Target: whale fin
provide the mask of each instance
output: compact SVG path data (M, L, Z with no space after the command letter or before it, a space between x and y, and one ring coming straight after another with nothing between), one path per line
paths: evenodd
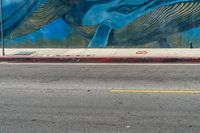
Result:
M112 28L110 26L106 25L102 24L104 25L100 25L97 29L91 41L90 42L89 46L87 47L90 48L106 48L107 46L109 37L112 30Z
M23 22L11 33L11 37L15 38L16 37L22 36L27 34L32 33L40 29L54 20L60 17L66 13L66 12L70 10L69 6L64 3L60 0L49 0L45 3L39 8L29 17Z
M161 48L171 48L171 46L166 38L161 38L163 39L158 40L158 42Z

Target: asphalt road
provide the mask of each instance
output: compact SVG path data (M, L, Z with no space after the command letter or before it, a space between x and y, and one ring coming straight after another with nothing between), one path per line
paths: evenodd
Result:
M30 64L0 64L0 133L200 133L200 93L194 94L196 92L200 91L200 65L121 65L117 64L113 65L80 65ZM115 92L112 90L128 90L131 92ZM145 90L154 90L154 92L145 92ZM138 93L136 90L142 90ZM159 92L159 90L164 92Z

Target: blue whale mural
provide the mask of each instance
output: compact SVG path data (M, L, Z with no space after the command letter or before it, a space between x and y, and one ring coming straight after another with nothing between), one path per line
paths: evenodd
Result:
M10 0L3 0L3 11L4 15L3 17L4 25L4 29L5 35L7 35L11 34L14 36L20 36L28 34L34 32L39 29L43 27L49 23L65 14L70 8L73 4L70 4L72 0L14 0L16 1ZM73 2L76 2L76 0L73 0Z
M19 37L35 32L58 18L62 18L66 23L70 25L79 33L89 40L90 40L88 47L91 48L105 48L108 44L137 45L154 41L158 41L161 47L171 47L168 42L167 37L175 33L186 31L199 26L200 4L200 0L14 0L16 1L8 0L3 0L4 24L4 32L6 36Z

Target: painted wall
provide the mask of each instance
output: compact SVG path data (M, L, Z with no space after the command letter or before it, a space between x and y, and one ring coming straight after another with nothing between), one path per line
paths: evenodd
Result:
M129 47L146 48L189 48L191 43L192 42L194 48L200 47L200 0L3 0L3 9L4 31L7 47L21 47L48 48L83 48L87 47L92 48Z

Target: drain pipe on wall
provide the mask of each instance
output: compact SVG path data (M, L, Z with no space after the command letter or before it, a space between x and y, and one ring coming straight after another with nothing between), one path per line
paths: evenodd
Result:
M5 46L4 37L4 33L3 28L4 30L3 23L3 7L2 3L3 5L2 0L0 0L0 16L1 30L1 37L2 51L2 56L6 55L5 54Z

